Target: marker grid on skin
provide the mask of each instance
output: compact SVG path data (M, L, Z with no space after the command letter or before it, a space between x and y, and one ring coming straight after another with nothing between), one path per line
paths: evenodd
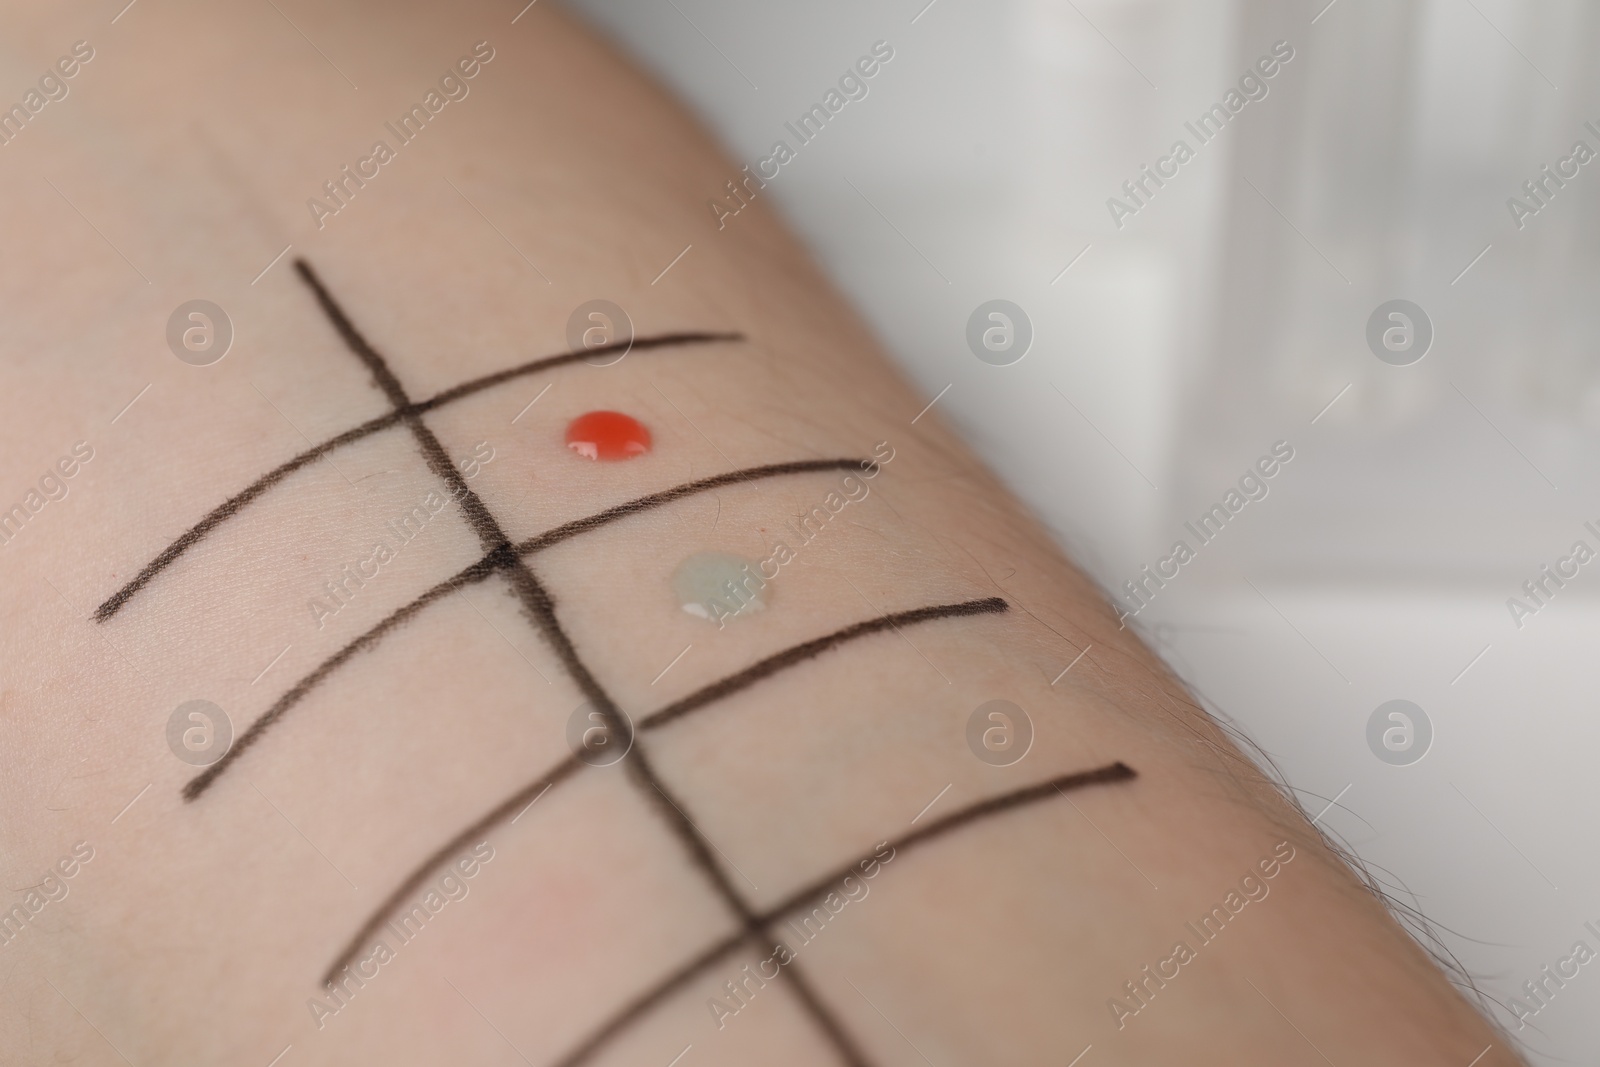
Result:
M629 721L579 655L556 617L554 600L524 558L542 549L614 521L723 485L820 470L861 469L865 461L844 459L800 462L747 469L674 487L560 526L521 543L511 542L493 513L466 482L422 416L436 407L533 373L592 357L592 350L549 357L465 382L424 401L413 401L380 353L370 345L305 260L296 260L295 269L345 343L390 401L391 410L292 458L210 512L98 608L93 619L104 623L199 539L293 472L332 450L394 426L406 427L431 471L445 483L486 553L481 560L419 596L333 655L292 687L239 738L227 754L184 787L185 800L195 800L268 728L327 675L436 600L466 584L504 573L531 624L539 631L612 736L625 737ZM563 1067L576 1067L675 990L742 945L774 940L770 927L790 911L818 896L853 867L832 874L790 896L773 909L759 914L733 884L677 798L657 774L641 742L636 739L624 762L633 785L656 811L739 924L736 931L623 1006L558 1063ZM866 620L784 650L703 688L640 720L639 731L657 728L851 640L907 625L1008 610L1004 599L989 598L909 610ZM424 860L381 905L328 970L325 982L344 968L367 939L433 871L488 828L526 811L543 794L585 767L575 754L509 797ZM1135 772L1119 762L985 800L934 821L891 844L907 849L970 823L1077 788L1130 780ZM844 1064L867 1067L869 1060L793 959L784 968L790 988ZM737 333L680 333L632 342L633 350L739 340Z

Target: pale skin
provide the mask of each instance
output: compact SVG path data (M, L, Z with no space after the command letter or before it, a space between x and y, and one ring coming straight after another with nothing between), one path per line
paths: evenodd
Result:
M321 682L191 804L179 792L197 771L168 749L167 718L185 700L214 700L239 732L317 665L419 593L485 555L462 507L452 502L330 617L308 607L346 563L367 559L386 524L444 485L401 425L308 464L230 518L103 622L90 613L205 513L290 456L391 408L292 267L303 256L414 398L566 348L567 316L597 294L626 307L639 334L736 330L745 340L635 352L613 367L574 365L491 388L424 417L451 461L493 450L468 483L514 541L679 483L767 463L893 455L765 590L766 608L717 627L672 601L671 570L695 551L766 559L790 522L839 488L840 472L804 473L702 492L554 546L530 560L582 662L634 720L783 649L885 613L999 596L1008 610L884 629L787 669L635 740L731 887L757 913L895 840L980 801L1120 761L1137 776L1065 790L902 849L839 891L850 899L792 964L852 1051L845 1051L785 973L735 999L724 986L774 954L754 940L663 997L594 1048L595 1063L726 1063L1018 1064L1101 1063L1499 1065L1521 1062L1463 997L968 452L897 374L760 198L720 231L705 202L740 172L664 94L546 2L516 14L494 5L286 10L343 74L270 9L143 3L126 12L8 9L8 100L84 39L95 55L1 153L5 372L0 421L0 506L20 502L80 440L94 453L0 550L1 907L25 903L46 870L74 869L0 950L0 1060L108 1064L280 1063L559 1063L620 1008L740 925L726 898L622 767L584 768L476 838L492 850L412 943L398 942L342 1005L319 985L323 971L379 905L431 852L569 755L566 720L586 695L500 573L443 597ZM456 99L319 228L305 204L481 40L494 52ZM567 421L597 407L635 414L656 438L647 457L598 465L562 447ZM237 331L231 352L209 368L179 362L163 334L171 309L200 296L223 306ZM990 767L968 749L968 716L995 698L1026 709L1036 736L1020 763ZM1233 894L1238 906L1209 943L1190 928Z

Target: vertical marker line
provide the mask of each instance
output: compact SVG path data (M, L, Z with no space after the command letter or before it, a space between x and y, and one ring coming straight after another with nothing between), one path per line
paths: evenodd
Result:
M351 352L360 359L413 436L430 470L447 485L488 554L506 557L505 572L528 617L553 648L571 678L616 737L628 729L626 717L584 663L556 617L553 598L520 555L482 499L469 486L381 354L365 339L304 258L295 260L295 268ZM625 762L630 779L653 805L719 895L747 929L760 928L755 913L713 857L708 844L667 791L637 739ZM805 1007L850 1067L866 1067L867 1062L848 1035L791 964L792 984Z

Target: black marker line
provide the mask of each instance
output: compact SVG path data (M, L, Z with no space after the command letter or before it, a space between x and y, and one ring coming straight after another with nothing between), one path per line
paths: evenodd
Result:
M737 915L744 930L753 935L767 935L756 914L713 855L708 841L692 823L679 800L669 794L649 762L643 745L637 740L625 758L626 769L656 808L658 814L672 829L728 905ZM788 964L791 983L803 1006L831 1043L847 1067L870 1067L869 1061L855 1041L810 985L796 962Z
M649 759L641 742L637 738L623 761L628 772L649 804L653 806L659 816L676 834L685 848L729 907L742 922L747 924L753 920L754 913L749 904L737 890L729 876L712 854L710 844L689 819L681 801L668 792Z
M737 342L745 340L744 335L736 331L681 331L624 341L616 341L578 352L569 352L541 358L495 372L458 384L414 405L415 412L420 414L519 378L543 371L618 351L626 355L638 351L703 343Z
M752 939L751 931L742 930L720 941L628 1002L580 1044L555 1063L552 1067L578 1067L636 1019L643 1016L679 987L695 979Z
M602 1047L671 995L744 946L757 945L750 929L742 929L717 942L628 1002L597 1028L583 1042L555 1063L555 1067L577 1067L591 1058ZM973 804L888 844L897 854L974 822L1077 789L1130 780L1137 774L1120 761L1094 770L1068 774L1040 784ZM790 895L770 909L757 916L757 922L764 928L819 898L849 875L859 876L858 865L874 858L875 853L869 853ZM786 972L793 966L792 962L781 969Z
M420 414L409 410L412 402L385 360L359 331L304 259L297 259L294 268L311 289L323 311L352 352L362 361L410 430L427 465L446 485L488 556L510 553L513 558L501 566L531 623L552 646L558 659L585 697L593 704L614 736L623 736L627 720L584 663L555 616L553 599L522 558L514 554L514 546L482 500L469 485Z
M164 549L131 580L97 607L92 616L93 621L103 622L117 613L134 595L196 543L218 526L291 474L344 444L361 439L388 427L398 421L398 416L392 413L360 425L299 454L256 480L239 493L221 503Z
M569 757L543 776L514 793L443 845L414 869L413 873L394 889L343 949L322 979L325 984L330 983L360 952L370 937L386 924L390 916L440 868L446 865L498 823L514 814L523 803L539 796L546 790L563 781L584 766L576 757Z
M425 591L344 646L302 678L249 726L224 756L183 786L183 797L188 802L196 799L294 705L357 652L370 650L391 631L446 594L486 579L512 562L509 553L503 550L488 555L449 578ZM515 553L525 556L615 521L656 508L688 496L734 484L787 475L836 469L860 469L865 460L838 459L793 462L755 467L714 476L630 501L557 527L515 546Z
M625 718L579 656L554 614L554 601L523 559L514 553L514 546L480 497L473 491L420 414L414 411L404 388L382 357L363 336L303 258L295 261L295 269L313 292L321 308L349 348L366 367L408 427L431 471L445 483L488 556L512 555L502 567L530 622L542 633L584 696L595 704L605 724L619 737L625 728Z
M326 659L284 693L237 738L223 756L185 784L181 792L185 801L193 801L200 796L280 719L332 673L359 652L372 649L390 632L428 606L459 588L483 580L506 566L512 556L508 551L487 556L454 576L432 587L364 632Z
M747 936L770 936L754 911L713 855L708 841L693 824L683 808L683 802L669 794L649 762L643 745L637 739L623 762L639 789L655 807L660 818L672 828L685 848L736 916ZM809 984L797 962L788 964L791 983L803 1007L832 1044L846 1067L870 1067L870 1063L853 1038Z
M536 552L623 518L662 506L691 495L745 482L786 475L831 470L864 471L864 465L877 468L873 461L843 458L837 459L796 461L746 468L686 483L615 506L589 516L565 523L519 544L516 548L520 555Z
M886 630L894 626L1007 610L1006 602L996 597L900 612L849 626L823 637L807 641L758 662L754 666L708 686L662 710L644 717L636 727L641 731L653 729L749 687L778 672L855 639ZM346 947L329 970L331 976L348 964L361 948L364 934L379 927L410 890L426 881L448 856L516 810L518 802L548 783L566 777L565 762L500 802L468 829L431 854L401 882L403 889L390 895Z
M767 677L850 641L899 626L945 618L1004 612L1008 610L1008 603L999 596L962 602L907 610L860 622L777 653L735 674L714 682L641 720L640 728L656 728L752 685Z
M385 360L357 329L305 260L297 259L294 265L300 276L313 291L322 309L350 349L365 366L409 430L430 470L445 484L487 553L492 555L512 545L500 525L451 459L438 438L416 410L406 391ZM511 570L514 586L520 592L535 591L540 595L524 601L530 612L538 618L539 607L549 599L520 560ZM517 581L519 569L526 574L526 581Z
M289 459L216 507L164 549L131 580L105 600L91 616L100 623L112 617L149 582L205 536L292 473L338 449L395 426L409 415L422 414L507 382L621 349L629 352L701 344L743 341L743 335L735 332L698 332L672 333L637 339L631 343L616 342L580 352L544 357L458 384L428 399L396 409L336 435Z
M799 964L798 960L792 960L785 967L785 976L804 1007L810 1011L813 1017L824 1029L850 1067L867 1067L868 1062L863 1052L856 1046L843 1027L826 1008ZM770 932L763 926L760 932L770 938Z
M555 616L553 600L522 557L516 556L503 568L529 619L549 642L571 678L595 708L613 736L621 736L627 719L585 664ZM748 924L752 912L710 852L710 848L677 801L672 798L652 768L641 743L636 742L625 767L635 784L657 807L690 856L727 906ZM513 547L496 519L465 480L421 415L411 411L403 417L431 470L445 482L480 539L486 554ZM365 340L304 259L295 261L295 269L312 290L323 310L354 354L363 362L397 411L404 411L412 402L382 356ZM851 1067L867 1067L866 1061L848 1038L841 1025L814 996L804 1001L812 1016Z

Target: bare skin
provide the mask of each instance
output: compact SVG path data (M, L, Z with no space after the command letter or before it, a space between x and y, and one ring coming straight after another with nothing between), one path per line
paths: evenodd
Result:
M95 53L1 151L6 388L0 396L0 505L28 510L1 548L0 854L7 908L23 907L0 950L0 1048L7 1063L261 1063L380 1063L662 1063L830 1063L1069 1063L1162 1063L1511 1064L1499 1037L968 453L902 382L760 199L720 231L706 205L738 171L664 95L547 3L516 13L484 5L287 11L343 68L338 71L273 11L143 3L120 16L16 7L5 14L14 71L45 71L83 39ZM530 373L383 429L300 468L223 521L102 620L92 613L210 510L297 453L397 406L294 265L301 257L412 401L567 348L567 316L596 295L626 307L640 337L699 330L740 335ZM491 555L478 507L511 543L682 483L764 465L833 458L876 460L861 471L806 471L714 487L562 541L447 592L323 677L190 802L180 793L201 769L173 757L167 720L185 700L215 701L239 735L320 664L440 581ZM522 805L530 786L569 760L568 717L598 691L635 722L765 658L883 614L998 599L999 607L887 626L822 651L638 735L621 764L577 768ZM719 626L679 610L669 577L685 556L713 549L761 562L783 541L792 551L753 609ZM341 174L482 41L469 86L330 214L305 205ZM562 447L567 421L594 408L629 412L652 429L648 456L596 464ZM220 363L191 367L167 350L167 317L195 297L222 305L237 335ZM1000 698L1027 710L1035 738L1020 762L990 766L967 743L973 709ZM450 496L405 547L335 599L324 590L431 493ZM427 925L407 941L385 924L362 938L334 993L321 980L364 924L416 908ZM62 499L26 500L82 441ZM679 983L673 972L729 937L733 947ZM803 542L792 523L820 505L829 517ZM1012 806L945 825L989 799ZM428 454L461 471L469 502ZM554 601L541 617L529 579Z

